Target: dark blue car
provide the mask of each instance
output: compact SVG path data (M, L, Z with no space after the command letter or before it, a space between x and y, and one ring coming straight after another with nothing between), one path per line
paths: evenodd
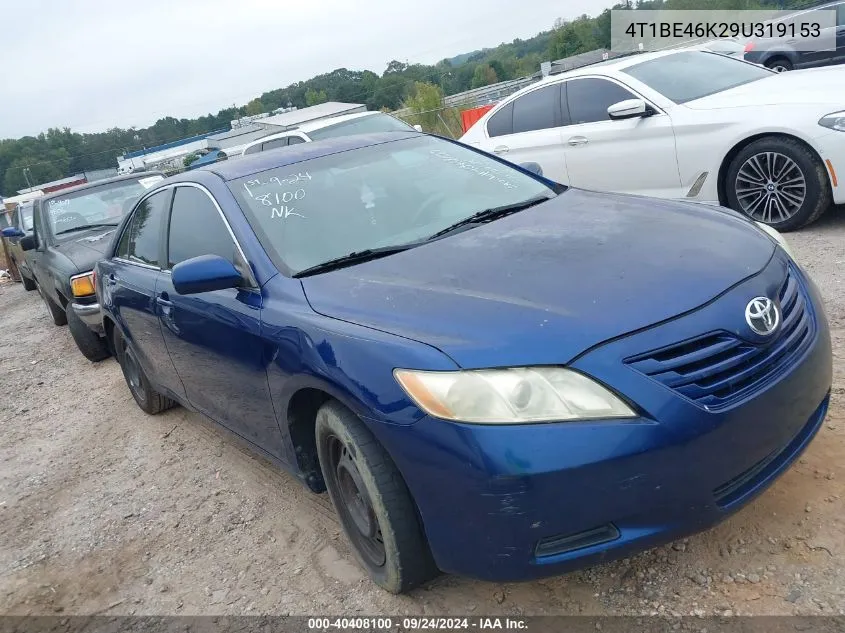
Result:
M310 143L217 164L168 179L153 187L125 219L107 256L95 270L105 326L134 398L144 411L155 414L177 403L205 414L293 473L315 492L328 491L357 557L377 584L392 592L406 591L440 571L503 581L539 577L609 560L704 529L722 520L763 490L795 460L823 424L832 377L830 337L818 290L777 239L731 211L696 205L567 189L496 158L450 141L409 132Z

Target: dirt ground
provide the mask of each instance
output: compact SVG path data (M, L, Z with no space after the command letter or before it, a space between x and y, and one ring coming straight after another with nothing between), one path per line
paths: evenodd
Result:
M67 329L52 326L36 292L26 293L19 284L0 282L0 609L0 614L392 614L458 615L625 614L845 614L845 299L841 270L845 260L845 212L837 212L790 238L799 260L822 288L832 328L835 370L833 404L821 432L801 460L763 496L722 525L703 534L616 563L539 582L502 585L444 576L407 596L391 596L369 582L353 560L326 495L314 496L289 476L248 452L198 415L177 408L157 417L146 417L134 403L114 360L92 365L78 353Z

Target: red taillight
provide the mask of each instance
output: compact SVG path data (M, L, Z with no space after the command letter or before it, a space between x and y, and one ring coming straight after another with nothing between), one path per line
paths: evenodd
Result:
M754 42L748 42L745 46L744 48L744 52L747 53L752 51L755 47L755 46Z

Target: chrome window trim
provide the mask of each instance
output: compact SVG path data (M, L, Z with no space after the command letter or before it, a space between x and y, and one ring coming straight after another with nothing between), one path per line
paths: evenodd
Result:
M179 182L167 186L176 189L180 187L192 187L201 190L211 201L235 245L243 261L247 266L249 278L246 280L249 284L248 289L257 290L259 286L252 270L251 264L247 258L242 248L218 202L207 188L199 183L189 182ZM167 255L169 261L169 229L167 239L168 251ZM172 216L172 202L170 212ZM175 202L175 190L174 195L173 202Z
M113 256L112 260L146 269L157 271L161 271L161 268L154 266L141 262L130 260L121 257Z

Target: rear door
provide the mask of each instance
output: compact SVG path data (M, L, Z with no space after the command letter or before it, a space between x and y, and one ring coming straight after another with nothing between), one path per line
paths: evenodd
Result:
M182 296L175 291L171 277L171 269L181 262L202 255L214 254L229 259L247 278L251 278L250 269L217 203L203 187L177 186L168 231L168 259L159 277L157 297L158 314L168 351L183 383L190 403L200 411L277 457L284 458L281 436L270 397L266 368L271 351L260 338L261 294L258 288L228 289Z
M565 152L562 142L562 127L566 122L561 103L561 83L543 86L524 94L495 113L486 123L487 138L481 144L482 149L496 154L514 163L536 162L541 166L545 177L565 184L569 182Z
M134 348L135 353L150 381L161 391L169 390L183 398L185 394L166 348L157 316L155 297L157 279L160 273L164 225L174 191L168 188L148 196L136 207L131 218L121 234L110 268L103 282L119 326Z
M617 192L669 198L683 198L678 167L674 132L670 116L661 112L649 117L623 120L611 120L608 114L608 107L622 101L643 98L619 83L608 78L588 77L566 81L564 90L570 123L563 131L570 185L590 190Z

